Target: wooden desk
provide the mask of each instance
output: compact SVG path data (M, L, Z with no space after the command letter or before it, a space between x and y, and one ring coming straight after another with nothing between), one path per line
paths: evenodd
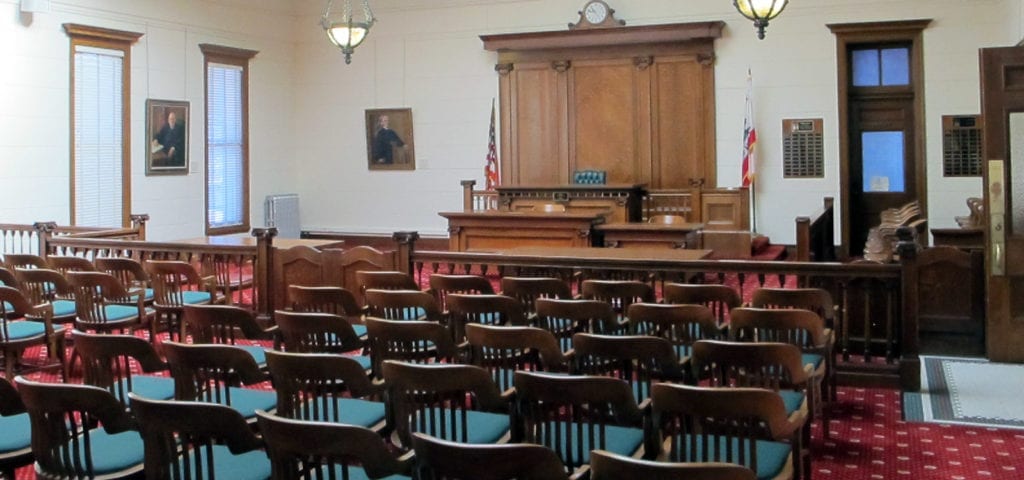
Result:
M695 248L697 244L697 233L703 229L704 225L699 223L665 224L639 223L618 223L600 225L594 228L603 238L603 246L608 247L647 247L680 249L681 248Z
M643 199L647 194L643 184L610 185L590 184L571 184L569 185L544 185L536 186L526 185L497 187L499 209L511 211L532 211L536 205L557 203L566 206L566 213L582 213L595 215L610 212L606 217L606 223L640 222L643 214Z
M173 243L219 246L255 246L257 243L257 239L251 236L233 235L224 235L222 236L207 236L181 240L177 240ZM344 241L340 240L322 239L281 239L275 238L273 241L273 247L280 249L288 249L297 246L306 246L317 249L336 248L340 248L344 246Z
M604 222L605 218L604 214L576 213L547 213L492 211L482 212L439 212L449 222L449 250L454 251L466 251L472 249L500 249L521 246L575 247L592 246L592 227Z
M969 250L984 250L984 230L980 228L932 228L931 230L934 245L938 246L943 245L952 246Z

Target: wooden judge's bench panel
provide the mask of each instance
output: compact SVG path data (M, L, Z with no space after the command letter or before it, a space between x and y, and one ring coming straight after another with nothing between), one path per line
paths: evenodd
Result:
M497 188L499 209L515 212L529 212L541 210L544 205L559 205L564 208L566 213L572 213L604 216L607 223L641 222L643 215L643 202L646 192L643 185L636 184L626 185L577 185L517 186L502 186Z
M492 210L475 212L442 212L438 214L448 219L449 241L449 250L454 251L485 250L490 251L524 246L545 247L591 247L593 241L592 230L594 226L604 222L604 214L574 213L544 213L497 211Z

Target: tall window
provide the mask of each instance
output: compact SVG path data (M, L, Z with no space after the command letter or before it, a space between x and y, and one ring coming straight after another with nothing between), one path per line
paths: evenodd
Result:
M211 234L242 232L249 230L248 151L248 62L258 52L206 44L200 44L205 60L206 90L206 233Z
M65 23L64 27L71 40L72 97L71 166L71 223L80 226L120 227L127 226L130 206L130 157L129 148L130 131L129 114L130 88L129 79L131 46L142 34Z

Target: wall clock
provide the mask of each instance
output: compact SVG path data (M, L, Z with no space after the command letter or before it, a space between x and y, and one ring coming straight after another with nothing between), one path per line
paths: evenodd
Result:
M611 8L602 0L589 0L578 13L580 16L578 22L569 24L569 29L601 28L621 26L625 25L625 22L614 18L615 10Z

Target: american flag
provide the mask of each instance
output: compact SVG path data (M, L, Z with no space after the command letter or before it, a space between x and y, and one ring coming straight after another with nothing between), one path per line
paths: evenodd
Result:
M748 187L754 182L756 160L755 151L755 147L757 140L757 132L754 126L752 96L752 78L748 69L746 100L743 137L742 170L742 187Z
M490 120L488 149L485 168L485 184L486 190L494 190L499 183L499 170L497 153L496 148L495 119L495 106L492 100L492 108Z

